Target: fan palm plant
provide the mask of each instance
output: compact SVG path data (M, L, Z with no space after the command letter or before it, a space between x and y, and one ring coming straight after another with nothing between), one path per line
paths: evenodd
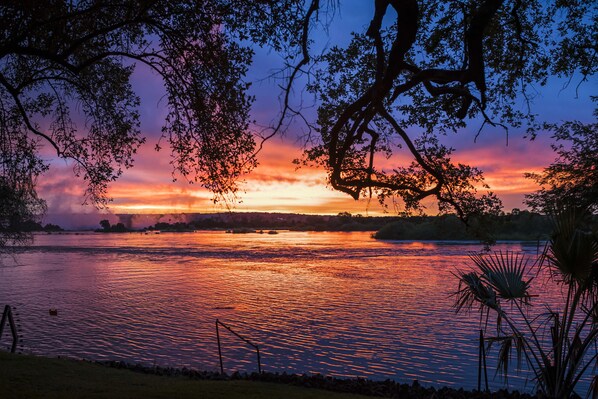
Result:
M529 266L530 261L525 255L497 252L490 254L470 255L475 267L475 271L455 273L459 280L459 287L455 294L455 307L458 312L479 309L487 321L490 314L497 316L497 336L490 338L488 342L500 344L498 367L506 379L511 351L515 349L519 360L524 360L535 377L538 392L549 398L568 398L573 395L576 386L583 375L587 375L598 366L598 355L596 350L598 342L598 243L597 234L589 229L592 216L588 211L571 208L562 211L554 217L554 231L542 255ZM546 305L546 317L532 317L528 311L532 300L530 292L532 268L547 268L549 282L562 286L563 300L556 309ZM598 397L598 379L594 378L587 396Z

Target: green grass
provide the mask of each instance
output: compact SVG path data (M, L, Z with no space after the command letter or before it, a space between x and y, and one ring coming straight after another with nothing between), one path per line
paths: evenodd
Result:
M83 361L18 355L0 352L0 398L42 398L46 399L59 398L170 398L218 399L251 398L318 399L351 399L368 398L364 396L338 393L322 390L272 383L245 381L220 381L196 380L184 377L170 377L144 374L122 369L115 369Z

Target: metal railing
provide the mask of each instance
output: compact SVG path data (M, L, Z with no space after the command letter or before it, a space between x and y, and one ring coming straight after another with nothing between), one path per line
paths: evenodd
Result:
M17 332L17 327L13 317L12 310L9 305L5 305L1 321L0 322L0 338L1 338L7 321L8 321L12 335L13 341L11 349L11 353L15 353L19 340Z
M228 326L217 319L216 319L215 323L216 331L218 346L218 351L220 363L220 369L222 374L224 374L224 369L223 364L221 344L219 330L219 325L225 328L237 337L252 347L256 350L257 356L258 372L260 373L262 372L261 365L260 351L258 346L239 334L233 330Z

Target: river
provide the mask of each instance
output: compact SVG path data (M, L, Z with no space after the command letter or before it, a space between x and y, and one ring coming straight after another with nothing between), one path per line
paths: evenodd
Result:
M277 234L229 234L213 231L191 233L129 234L78 233L37 235L33 245L11 256L4 255L0 267L0 303L15 306L23 335L22 350L29 353L67 356L99 360L121 360L133 363L212 370L220 369L214 320L218 319L260 347L263 370L272 372L319 373L340 377L388 378L409 383L416 379L422 384L471 388L477 387L479 315L454 314L451 295L458 285L454 272L472 267L467 254L483 248L472 243L376 241L368 233L284 232ZM226 371L257 371L255 350L221 327L223 365ZM504 242L493 249L505 251L523 251L535 257L537 246ZM517 375L510 378L508 388L531 390L534 384ZM492 368L488 371L493 390L504 386ZM0 342L3 348L10 344L10 334L5 333ZM496 351L489 354L489 367L493 367ZM57 309L57 315L49 315L49 309ZM558 296L542 287L543 293Z

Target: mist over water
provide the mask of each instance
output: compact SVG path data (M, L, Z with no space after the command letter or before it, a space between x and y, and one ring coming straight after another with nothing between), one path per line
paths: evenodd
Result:
M271 372L320 373L340 377L388 378L409 383L415 379L424 384L471 388L477 387L479 315L455 315L450 295L459 283L451 273L471 267L467 254L482 249L479 244L387 242L370 239L369 233L333 233L285 232L276 235L228 234L221 232L198 232L194 233L58 234L36 236L35 244L1 260L0 270L0 305L15 305L23 329L23 351L46 355L60 355L100 360L121 360L131 363L219 370L215 323L217 318L260 346L263 370ZM221 328L225 372L257 370L256 355L252 348ZM496 250L523 251L536 255L536 245L498 244ZM493 390L504 386L497 377L493 382L496 351L489 354L489 376ZM509 378L509 388L532 389L532 383L525 384L525 374ZM2 348L9 345L8 333L0 341ZM48 315L50 307L58 309L58 316ZM556 300L559 292L548 293Z

